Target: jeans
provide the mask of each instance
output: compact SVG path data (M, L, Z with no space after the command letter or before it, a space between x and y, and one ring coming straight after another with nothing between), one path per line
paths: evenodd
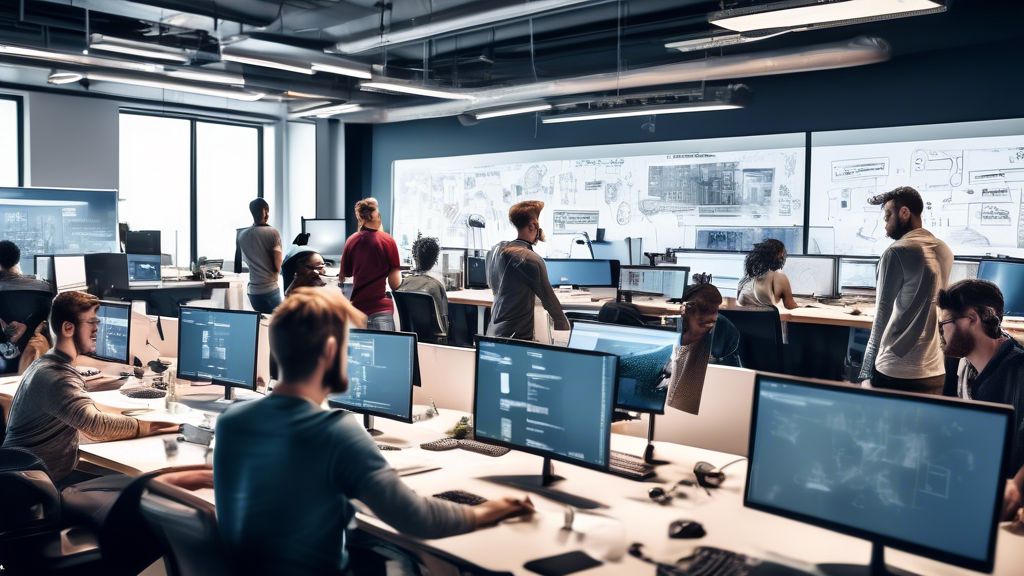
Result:
M393 313L380 313L369 315L367 321L367 329L382 331L396 331L396 327Z
M273 312L283 301L280 289L279 288L264 294L248 294L249 300L254 310L262 313L269 314Z
M945 379L945 375L941 375L915 379L905 379L890 377L880 372L873 366L872 371L871 386L874 388L895 390L927 394L941 395Z

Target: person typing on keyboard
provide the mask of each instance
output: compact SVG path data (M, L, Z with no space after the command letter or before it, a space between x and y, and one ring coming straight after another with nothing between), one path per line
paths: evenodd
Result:
M370 435L351 413L321 408L328 394L347 391L348 302L340 293L305 287L295 291L276 311L269 329L271 352L279 367L281 379L270 395L262 399L233 406L218 418L216 430L217 446L214 453L215 491L219 524L227 549L244 573L338 575L355 566L367 574L386 560L412 566L412 560L380 541L364 534L346 532L356 512L350 500L359 499L381 520L403 533L418 538L439 538L467 532L502 519L532 511L528 502L505 498L470 507L418 495L406 486L383 457Z

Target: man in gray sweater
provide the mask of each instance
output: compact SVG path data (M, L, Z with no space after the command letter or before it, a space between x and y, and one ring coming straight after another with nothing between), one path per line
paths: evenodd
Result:
M94 296L81 292L64 292L55 297L51 310L49 324L55 335L55 347L35 361L25 373L13 400L3 447L17 447L29 450L44 462L54 482L63 487L91 476L71 474L78 461L79 432L99 441L110 441L178 431L178 424L170 422L144 421L121 415L118 410L99 405L86 394L82 376L72 365L78 356L95 352L99 320L96 315L100 301Z
M947 287L953 261L953 254L947 245L922 227L923 200L917 191L909 187L901 187L871 198L868 203L883 206L886 235L896 241L882 254L878 265L876 288L876 310L870 337L865 352L860 379L870 378L873 387L941 395L945 373L943 356L939 341L937 299L939 291Z

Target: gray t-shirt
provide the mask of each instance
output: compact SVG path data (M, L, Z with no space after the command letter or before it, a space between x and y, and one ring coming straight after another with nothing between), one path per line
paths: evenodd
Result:
M278 283L279 268L275 267L273 249L283 246L279 232L269 225L254 225L241 234L239 238L239 244L243 258L248 266L250 276L248 288L248 293L256 295L270 293L279 288Z
M487 332L488 336L534 340L534 310L535 296L540 298L542 304L552 318L556 330L568 330L570 326L550 283L544 260L534 252L531 245L519 240L498 243L487 255L487 266L488 280L493 292L493 300L491 322Z

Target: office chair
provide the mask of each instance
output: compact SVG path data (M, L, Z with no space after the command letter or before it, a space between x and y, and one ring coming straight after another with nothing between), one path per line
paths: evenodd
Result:
M779 373L784 373L782 327L779 311L776 307L737 309L719 309L719 316L728 319L738 330L740 335L738 352L743 367L755 370Z
M392 296L396 305L402 330L416 333L419 342L437 344L448 344L448 319L440 316L432 296L424 293L400 291L393 291Z
M139 507L142 516L165 547L164 559L167 576L224 576L235 572L219 530L214 505L183 489L156 481L149 481L141 495Z
M16 321L26 325L25 334L15 343L20 351L24 350L39 324L48 317L52 303L53 297L51 293L39 290L12 290L0 292L0 318L8 323Z

